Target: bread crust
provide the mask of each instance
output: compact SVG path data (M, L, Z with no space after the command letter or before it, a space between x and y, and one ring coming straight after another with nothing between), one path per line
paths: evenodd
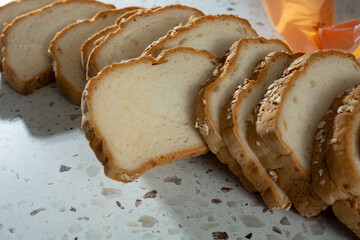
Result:
M349 196L343 191L337 187L334 181L329 172L327 161L328 158L333 158L335 154L331 154L332 148L331 139L333 138L334 130L334 120L337 115L337 110L342 104L344 97L350 93L339 93L332 104L329 110L320 121L314 143L314 148L312 162L312 185L314 190L322 199L326 204L331 205L336 201L340 199L345 199Z
M150 9L141 10L137 13L129 17L126 21L122 22L121 21L117 30L108 34L104 40L104 42L116 37L119 34L124 30L122 29L126 29L128 25L135 21L140 17L140 18L151 15L157 12L166 11L169 9L175 8L182 9L187 9L192 10L198 14L196 15L202 16L204 15L201 11L195 8L190 7L177 4L179 5L170 5L163 7L158 7ZM100 44L93 49L88 59L87 68L87 74L88 78L90 78L97 75L96 74L102 69L98 69L95 57L95 55L99 54L102 48L102 44Z
M117 181L126 182L131 182L138 178L141 174L150 169L159 166L178 160L198 156L207 153L208 149L205 143L201 145L171 153L167 155L157 157L148 161L137 169L132 171L131 171L117 167L113 157L107 145L106 140L97 129L98 128L94 122L93 117L89 111L91 108L91 104L88 100L88 98L91 93L96 87L97 82L101 81L102 77L106 75L110 71L115 68L120 67L128 67L140 63L147 63L155 65L166 63L169 56L179 51L189 51L194 54L200 54L206 56L214 65L218 64L217 58L206 51L202 50L196 50L192 48L184 47L178 47L163 52L157 59L149 56L144 56L121 63L114 63L104 68L97 76L92 78L87 84L82 96L82 102L81 106L82 112L82 127L91 147L95 153L98 159L103 164L105 175Z
M18 17L10 24L6 26L2 33L1 38L3 42L3 48L2 50L4 58L3 57L2 64L5 78L9 84L11 86L18 92L22 94L30 94L36 91L35 90L44 86L55 80L54 74L52 72L52 68L45 70L44 71L28 81L25 82L20 79L14 70L7 61L7 56L8 44L6 36L10 28L15 25L27 18L34 15L58 5L62 5L71 2L93 2L100 5L104 6L108 6L110 8L115 8L114 5L102 3L97 1L81 0L65 0L63 1L58 1L39 9L30 12L26 14L22 15Z
M261 161L261 157L270 153L267 148L263 145L260 137L256 133L256 120L258 107L255 106L251 116L247 123L247 139L243 139L238 132L238 116L237 111L251 92L256 87L261 84L264 84L262 79L269 72L274 61L279 58L281 59L286 58L290 64L291 61L302 55L303 54L295 54L291 55L288 53L279 51L269 54L255 69L253 75L246 81L236 89L234 95L222 109L220 121L221 132L227 146L232 154L231 154L241 166L246 177L260 193L265 203L269 209L290 209L292 203L285 193L280 194L276 188L276 176L271 176L269 172L266 171ZM263 156L258 156L259 149L267 152L260 154ZM284 69L289 65L283 65ZM251 149L249 152L249 146Z
M358 197L352 197L354 198L343 200L339 200L335 202L332 206L333 211L336 217L352 231L353 231L358 238L360 238L360 227L359 229L360 223L360 201Z
M262 104L258 115L257 132L262 138L267 145L274 153L271 157L272 170L276 172L279 177L278 181L280 186L287 194L300 214L304 216L314 216L321 212L327 206L313 190L310 181L310 175L299 163L292 149L284 142L279 126L279 117L283 104L278 104L279 102L270 99L280 95L282 100L286 98L289 91L298 77L304 74L304 69L312 60L330 55L336 55L342 58L351 58L355 63L356 61L352 54L346 54L336 51L330 50L328 51L319 51L311 54L307 54L293 62L284 74L283 78L278 80L271 86L270 86L266 95L266 101Z
M100 44L105 38L109 33L117 30L122 19L126 19L130 16L136 13L139 10L144 8L138 7L128 7L130 8L134 8L133 10L129 10L129 11L125 13L117 19L114 25L110 26L107 27L100 31L96 33L85 41L81 47L81 60L83 69L86 71L88 59L90 54L94 47Z
M119 13L124 12L121 17L125 15L128 11L132 11L139 8L135 7L128 7L121 9L111 9L102 11L96 14L93 18L71 24L60 31L55 36L51 42L49 48L49 53L53 60L53 70L55 74L57 86L62 93L69 99L71 103L78 105L82 104L81 103L81 98L82 92L78 92L69 81L62 75L61 66L60 62L56 53L56 46L58 41L65 35L70 31L80 25L85 24L90 24L102 18L106 17L106 15L114 13Z
M167 41L171 40L175 40L180 38L182 34L191 31L196 27L204 23L209 22L216 20L224 20L235 21L240 23L247 27L247 30L251 32L257 37L257 33L246 19L240 18L236 16L228 14L208 15L201 17L192 19L183 26L177 27L169 31L166 35L162 37L158 40L154 42L145 49L143 55L148 55L156 57L164 49L164 45ZM221 58L224 56L216 56Z

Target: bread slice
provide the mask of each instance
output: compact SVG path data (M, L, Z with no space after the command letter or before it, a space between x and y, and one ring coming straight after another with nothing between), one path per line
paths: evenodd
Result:
M195 106L195 110L196 124L212 152L216 154L220 161L228 165L229 169L240 178L245 188L252 192L256 191L254 187L244 177L238 162L228 154L222 154L221 151L228 151L220 131L220 115L222 107L231 99L236 87L244 82L245 79L250 77L256 65L263 60L265 56L271 52L281 50L290 51L286 44L278 40L273 39L269 40L262 38L244 38L234 43L227 55L225 63L218 69L214 73L214 75L210 81L202 87L196 99ZM236 171L232 166L237 166Z
M185 47L179 47L165 51L157 58L145 56L120 63L115 63L105 68L87 83L82 100L82 127L89 142L96 155L104 166L105 174L110 178L125 182L133 181L146 171L154 167L169 163L179 159L188 158L206 153L208 149L200 134L193 126L194 118L193 105L199 86L209 78L212 72L218 64L217 58L206 51L201 51Z
M88 60L87 75L89 78L95 76L102 68L115 62L119 62L123 60L139 57L148 45L167 33L171 29L181 23L186 23L191 16L203 16L202 12L194 8L180 5L171 5L154 9L142 10L138 13L130 17L125 21L120 23L118 30L109 34L103 42L93 49Z
M17 17L33 10L41 8L56 1L57 0L20 0L18 1L12 1L5 5L0 7L0 34L8 23L9 24ZM0 53L3 46L3 44L1 40L0 43ZM0 60L0 71L2 71L2 64ZM2 60L3 56L1 52L1 60Z
M259 148L264 148L261 144L262 140L256 133L256 109L258 109L258 103L263 97L268 86L275 80L281 77L283 73L293 60L303 54L291 54L279 51L268 54L265 58L255 69L253 75L236 89L232 99L223 107L220 118L220 129L224 140L231 154L241 166L244 175L261 194L265 203L269 209L277 209L290 208L291 202L287 196L276 183L276 176L271 176L271 172L269 173L262 164L261 160L267 156L258 156L256 153Z
M84 41L95 33L107 26L114 24L117 18L129 11L137 10L137 7L127 7L129 8L104 10L95 15L92 19L82 21L71 24L58 32L50 43L49 52L53 60L53 69L55 73L57 85L61 92L67 96L72 103L80 105L81 101L81 95L86 83L86 76L81 64L81 47Z
M54 79L52 69L51 60L47 53L48 48L51 40L57 32L66 26L80 19L90 18L100 11L113 8L114 6L95 1L85 0L68 0L66 1L59 1L40 9L21 16L17 18L9 25L4 29L2 37L4 45L3 51L4 55L3 63L4 75L9 84L17 91L23 94L28 94L32 93L37 89L47 84Z
M353 55L331 50L329 51L319 51L311 54L307 54L293 62L289 68L285 71L284 76L269 87L259 111L257 125L257 132L262 138L268 147L274 152L267 157L270 169L278 175L278 184L287 194L300 214L304 216L314 216L327 206L312 189L310 181L312 152L317 126L321 118L329 108L337 93L360 83L360 65Z
M234 42L244 37L256 37L258 36L247 20L232 15L224 14L222 15L208 15L193 19L183 26L176 27L158 40L148 46L144 52L145 55L158 56L163 50L179 46L186 46L198 49L203 49L208 51L217 57L222 58Z
M102 43L102 42L106 37L108 34L117 30L121 21L125 21L126 19L132 15L133 15L138 12L138 10L143 8L138 8L137 10L129 11L125 13L116 20L115 24L107 27L101 30L94 34L86 40L84 42L81 47L81 60L83 69L86 70L86 68L89 56L92 50L97 46Z

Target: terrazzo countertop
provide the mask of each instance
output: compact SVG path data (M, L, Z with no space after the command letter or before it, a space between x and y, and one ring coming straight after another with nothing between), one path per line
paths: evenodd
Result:
M270 240L285 239L299 240L306 239L355 239L354 235L336 219L329 209L316 218L303 218L293 210L271 211L266 208L259 195L246 192L236 177L211 154L177 162L149 171L133 183L125 184L111 180L104 176L103 169L90 148L80 127L81 116L79 107L71 104L57 89L55 83L43 88L32 95L24 96L17 93L10 88L5 81L1 79L0 97L0 239L149 239L266 239ZM187 1L180 2L200 9L206 14L231 13L248 19L260 36L280 38L268 19L260 0L222 1L218 0L196 1ZM338 10L337 21L360 16L359 9L350 7L355 1L334 1ZM119 8L132 5L147 7L177 3L181 1L123 1L104 1L113 3ZM4 4L9 1L0 1Z

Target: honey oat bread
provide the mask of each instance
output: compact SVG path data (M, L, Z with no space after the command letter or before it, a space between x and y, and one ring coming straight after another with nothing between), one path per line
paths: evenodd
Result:
M24 94L28 94L32 93L37 89L47 84L54 79L50 57L48 56L47 51L51 40L59 30L80 19L90 18L100 11L113 8L114 6L91 0L69 0L57 2L16 18L11 24L7 25L2 34L2 40L4 44L3 53L4 54L3 63L4 75L9 84L18 92Z
M139 57L147 46L167 33L171 29L181 23L186 23L191 16L201 16L204 14L197 9L181 5L171 5L154 9L140 10L138 13L131 16L125 21L120 23L118 30L109 34L100 45L96 46L91 53L88 60L87 73L88 78L95 76L102 68L115 62L119 62L123 60Z
M244 37L256 37L258 36L247 20L232 15L224 14L222 15L208 15L198 18L194 18L183 26L176 27L158 40L148 46L144 52L145 55L158 56L163 50L178 46L186 46L198 49L203 49L208 51L217 57L222 58L234 42Z
M6 25L9 24L17 17L33 10L38 9L52 3L57 0L20 0L18 1L13 1L5 5L0 7L0 33L1 33ZM3 46L3 44L1 40L0 43L0 53ZM2 71L2 65L0 60L0 71ZM1 52L1 54L1 61L3 57Z
M277 183L287 194L300 214L304 216L315 216L327 206L313 190L310 183L313 145L317 127L321 118L326 112L337 93L360 83L360 66L353 55L330 50L328 51L318 51L311 54L307 54L295 60L285 72L283 77L277 80L269 87L259 111L257 125L257 132L272 151L268 156L268 166L278 177Z
M290 208L291 202L287 196L276 183L276 176L272 176L272 172L269 173L261 163L266 159L266 155L258 155L259 148L264 152L261 139L256 132L256 122L258 103L263 97L268 86L275 80L281 77L283 73L293 60L303 54L290 54L286 52L279 51L268 54L265 58L255 69L251 77L238 87L233 96L223 107L220 118L220 128L222 136L231 154L241 166L243 172L245 176L260 193L265 203L269 209L277 209Z
M81 47L81 60L83 69L86 70L86 68L89 56L92 50L97 46L105 39L108 34L117 30L121 21L123 21L132 15L136 13L139 9L143 9L142 8L138 8L138 10L129 11L125 13L117 19L114 25L108 26L94 34L85 41L84 42Z
M130 11L137 9L137 7L127 7L129 8L104 10L95 15L92 19L85 20L71 24L58 32L50 43L49 52L53 60L53 69L55 73L57 85L61 92L67 96L72 103L80 105L81 101L81 95L86 83L86 76L81 64L81 47L84 41L100 30L107 26L114 24L117 18Z
M215 70L214 75L200 90L195 103L195 110L196 124L212 152L217 155L221 162L227 164L229 168L234 174L238 176L246 189L252 192L256 191L252 184L244 177L238 162L229 154L222 154L221 151L228 151L225 143L222 138L220 130L220 116L221 110L228 100L231 99L236 87L244 82L245 79L251 76L256 65L263 60L265 56L271 52L281 50L290 51L286 44L279 40L273 39L269 40L262 38L243 38L232 45L224 63L221 67ZM233 166L237 166L236 171Z
M165 51L157 58L146 56L119 63L115 63L105 68L95 77L89 80L82 96L82 127L93 151L104 166L105 175L113 179L125 182L132 181L151 168L169 163L179 159L183 159L200 155L206 153L208 149L200 134L193 126L194 119L193 106L195 98L200 85L210 77L212 72L218 64L217 58L206 51L183 47L179 47Z

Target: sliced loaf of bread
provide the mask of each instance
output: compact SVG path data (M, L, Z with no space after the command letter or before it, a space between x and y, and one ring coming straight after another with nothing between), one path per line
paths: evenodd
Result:
M222 58L234 42L244 37L257 37L257 34L247 20L231 15L224 14L222 15L208 15L193 19L183 26L177 27L170 31L164 36L147 47L143 54L156 57L164 50L178 46L186 46L198 49L203 49L208 51L217 57Z
M276 176L271 175L272 172L268 172L261 162L267 156L257 156L258 148L265 148L261 145L262 140L256 133L256 122L258 103L263 97L268 86L275 80L281 77L283 73L293 60L303 54L290 54L286 52L279 51L268 54L265 58L255 69L253 75L236 89L232 99L223 107L220 118L220 129L224 140L231 154L241 166L245 176L261 194L265 203L269 209L275 209L290 208L291 202L287 196L276 183Z
M100 30L115 23L116 19L129 11L137 10L137 7L127 7L129 8L104 10L95 15L92 19L82 21L71 24L58 32L50 43L49 52L53 60L53 69L55 73L57 86L63 94L67 96L72 103L80 105L81 101L81 95L86 83L86 76L81 64L81 47L84 41Z
M17 1L13 1L5 5L0 7L0 33L1 33L6 25L11 23L15 18L19 16L29 12L43 7L56 1L57 0L21 0ZM3 56L1 52L0 70L1 72L2 70L2 60ZM0 40L0 53L4 44Z
M66 1L60 1L16 18L11 24L7 25L3 32L2 37L4 45L3 52L4 56L3 63L4 75L9 84L17 91L23 94L33 93L37 89L47 84L54 79L52 68L52 62L47 52L50 42L57 32L68 25L80 19L90 18L100 11L113 8L114 6L91 0L68 0Z
M200 90L195 103L195 110L196 124L212 152L216 154L220 161L228 165L229 169L240 178L245 188L254 193L255 189L244 177L238 162L229 154L220 153L223 151L228 151L220 130L220 114L222 108L232 96L237 86L243 83L245 79L250 77L254 69L258 63L263 60L265 56L271 52L281 50L290 51L286 44L279 40L268 40L264 38L243 38L232 45L223 65L219 68L215 70L214 75ZM236 171L233 167L236 166Z
M268 155L269 170L274 171L278 177L277 183L287 194L300 214L304 216L315 216L327 206L314 191L311 186L311 168L313 145L316 134L316 130L321 118L328 110L332 101L338 93L360 83L360 65L352 55L330 50L328 51L319 51L311 54L307 54L295 60L285 72L283 77L275 81L268 89L259 111L257 125L257 133L261 136L268 148L272 149L272 154Z
M102 68L115 62L118 62L129 59L139 57L146 47L154 41L166 34L169 30L182 23L186 23L191 16L201 16L204 14L197 9L181 5L171 5L154 9L141 10L136 14L131 16L125 21L120 23L118 30L109 34L100 45L94 48L89 57L87 69L87 75L89 78L95 76Z
M176 160L188 158L206 153L208 149L200 134L193 126L194 119L193 104L200 85L206 81L218 64L217 58L206 51L183 47L166 50L157 58L145 56L120 63L115 63L105 68L95 77L88 82L83 93L82 104L82 127L91 146L98 158L104 166L105 174L113 179L125 182L133 181L146 171L154 167L172 162Z
M81 60L83 69L86 70L86 68L89 56L92 50L97 46L105 39L108 34L117 30L121 22L126 20L129 17L134 14L138 12L138 10L132 10L134 11L129 11L124 14L117 19L114 25L109 26L101 30L94 34L85 41L84 42L81 47Z

